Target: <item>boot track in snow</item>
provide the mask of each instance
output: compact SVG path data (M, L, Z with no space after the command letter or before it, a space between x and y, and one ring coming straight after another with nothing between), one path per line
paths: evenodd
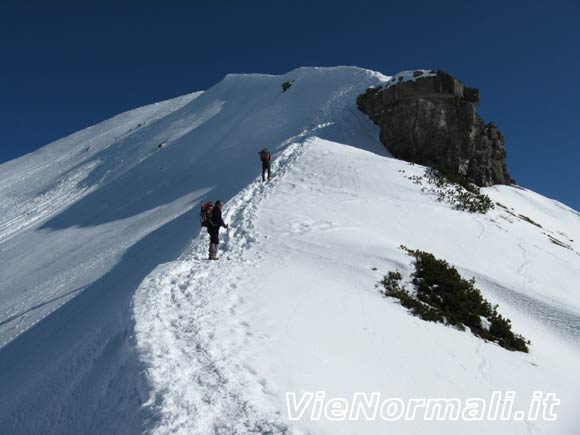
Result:
M231 224L230 232L224 233L221 245L222 260L214 262L198 261L206 258L207 238L204 230L193 242L189 252L181 260L161 265L148 276L137 291L133 302L136 342L152 387L151 396L147 405L160 417L152 429L153 433L221 434L284 434L292 432L274 412L261 412L244 398L244 388L261 382L253 370L236 362L236 354L242 350L243 338L248 326L236 320L236 308L243 299L236 285L239 275L255 272L260 260L260 243L254 224L257 209L289 167L302 153L303 143L294 143L286 148L279 158L273 162L273 180L267 183L253 182L225 205L225 220ZM223 348L214 337L218 310L223 310L232 321L232 339Z

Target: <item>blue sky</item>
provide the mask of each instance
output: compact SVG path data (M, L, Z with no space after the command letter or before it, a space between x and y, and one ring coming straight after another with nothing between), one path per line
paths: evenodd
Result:
M283 73L299 66L357 65L392 74L405 69L428 68L447 70L469 86L480 88L482 100L478 110L486 122L493 120L506 136L509 170L518 183L580 210L580 143L577 132L580 119L580 88L577 77L580 73L580 3L568 0L540 1L355 1L173 1L76 2L2 2L0 9L0 162L9 160L128 109L212 86L229 72Z

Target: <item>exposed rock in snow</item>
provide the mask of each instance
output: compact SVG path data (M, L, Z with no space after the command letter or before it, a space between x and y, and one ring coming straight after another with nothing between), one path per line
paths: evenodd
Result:
M503 135L492 122L485 124L478 115L473 104L479 102L479 93L477 89L465 87L460 81L441 71L433 72L417 70L419 71L401 73L390 80L385 88L370 88L357 99L358 108L368 115L381 129L380 140L394 156L401 159L442 169L454 176L461 176L480 186L489 186L495 184L509 184L513 182L508 173L505 161L506 153Z

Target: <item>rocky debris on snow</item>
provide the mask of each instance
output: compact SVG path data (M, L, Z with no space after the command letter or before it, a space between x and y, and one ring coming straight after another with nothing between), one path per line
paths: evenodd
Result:
M542 228L542 226L527 216L523 215L524 214L519 214L518 217L523 220L531 224L540 228Z
M551 243L569 250L573 250L572 249L571 245L568 244L563 242L560 240L548 234L546 234L549 239Z
M542 234L546 235L549 241L555 245L569 250L574 252L578 255L580 255L577 251L576 252L571 244L574 243L574 240L570 238L564 233L560 231L555 231L545 228L540 224L529 217L523 214L517 212L513 207L509 207L499 202L495 202L495 205L511 216L517 219L525 222L545 231L542 231ZM563 242L563 241L548 233L557 234L563 237L571 243Z
M527 216L516 212L514 208L509 208L504 205L504 204L497 202L494 204L496 205L510 215L518 219L526 222L535 226L539 228L544 228L540 224L534 221L534 220Z
M285 92L294 84L294 80L290 80L292 81L287 81L282 84L282 92Z
M394 77L384 87L370 88L357 98L357 107L371 118L380 128L380 140L396 158L437 168L456 177L460 177L479 186L488 186L496 184L511 184L515 182L509 174L505 160L506 152L503 135L493 122L485 124L476 111L474 105L480 101L478 89L466 87L458 80L443 71L427 71L420 70L401 73Z

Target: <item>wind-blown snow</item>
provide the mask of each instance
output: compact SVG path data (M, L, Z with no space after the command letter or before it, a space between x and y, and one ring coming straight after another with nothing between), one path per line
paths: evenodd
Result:
M355 108L355 97L368 87L384 84L389 78L375 72L350 67L300 68L284 75L229 75L209 90L125 113L0 167L0 387L0 429L7 433L181 433L185 434L306 433L320 434L437 433L573 434L578 426L574 405L580 397L580 376L576 370L580 337L580 245L580 218L577 211L524 189L504 186L486 188L486 193L503 205L484 216L455 211L424 193L406 177L422 173L423 168L392 159L378 140L378 129ZM558 422L445 423L420 421L399 423L369 422L288 421L283 393L322 389L335 396L351 396L354 391L380 391L391 397L484 397L494 390L516 390L522 397L536 390L556 392L562 401ZM410 259L398 248L401 244L431 252L451 262L466 276L474 276L485 297L513 321L514 330L532 340L530 354L512 353L468 333L413 318L399 304L378 294L374 284L390 269L410 273ZM221 262L206 262L207 236L196 221L199 203L206 199L227 201L224 211L233 228L223 238ZM265 185L258 181L258 150L266 145L274 152L273 180ZM294 86L282 94L281 83L294 79Z

